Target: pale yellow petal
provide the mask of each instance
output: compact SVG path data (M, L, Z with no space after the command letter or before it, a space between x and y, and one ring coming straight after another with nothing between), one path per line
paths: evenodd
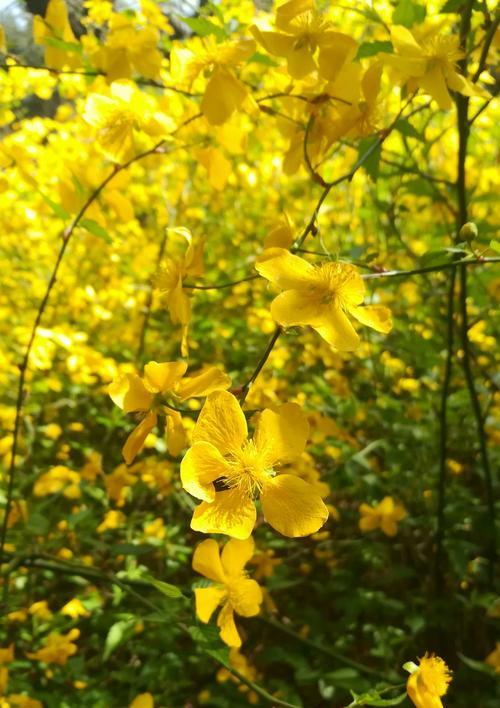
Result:
M213 482L220 477L225 477L228 473L229 468L228 464L219 451L211 443L200 441L194 443L182 460L180 470L182 486L189 493L199 499L209 502L215 501L215 490Z
M256 519L256 509L252 500L242 495L236 490L229 490L216 492L214 501L210 503L202 502L194 511L191 524L193 530L205 533L222 533L242 540L246 539L251 535Z
M282 248L271 248L265 250L263 254L258 258L255 267L260 274L271 282L284 289L300 289L308 286L311 284L314 272L314 268L310 263Z
M321 324L328 315L329 310L327 306L322 304L320 299L311 295L307 290L292 290L283 291L275 298L271 304L271 315L275 321L286 327L300 325L312 325Z
M307 417L299 405L292 403L287 403L278 407L274 410L266 409L259 415L254 438L257 449L272 464L276 462L290 462L297 458L304 451L309 433L309 425Z
M328 510L319 495L312 486L300 478L289 474L282 474L268 481L265 485L260 498L265 518L269 524L284 536L293 537L300 537L309 535L318 531L328 519Z
M425 75L418 79L418 85L435 99L439 106L443 110L449 110L453 105L442 70L438 65L426 73Z
M201 105L201 110L211 125L220 125L227 121L235 110L240 107L247 96L248 90L230 71L218 65L214 70L205 90Z
M109 385L108 392L113 402L126 412L145 411L149 409L153 400L153 394L145 388L144 382L138 375L128 374L118 378Z
M193 555L192 564L193 570L207 578L217 583L225 583L225 574L221 563L218 543L213 539L206 539L199 544L196 548Z
M374 329L379 332L387 334L392 330L392 319L391 312L387 307L381 306L373 306L367 305L365 306L350 308L349 313L355 317L361 323Z
M228 593L224 587L214 587L200 588L194 588L195 598L196 615L201 622L208 623L215 610L223 601Z
M209 395L199 415L193 434L193 442L208 441L213 445L223 454L233 451L240 450L243 443L247 439L248 430L245 417L235 396L226 391L216 391Z
M312 325L315 330L331 345L340 351L351 351L356 349L359 345L360 341L357 334L349 320L343 311L339 308L331 308L328 314L328 318L319 325Z

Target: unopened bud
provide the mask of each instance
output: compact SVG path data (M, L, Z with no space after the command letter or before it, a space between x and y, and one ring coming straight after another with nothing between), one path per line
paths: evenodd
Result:
M465 241L470 244L473 240L477 238L478 234L478 229L475 223L471 222L466 222L461 228L459 233L459 237Z

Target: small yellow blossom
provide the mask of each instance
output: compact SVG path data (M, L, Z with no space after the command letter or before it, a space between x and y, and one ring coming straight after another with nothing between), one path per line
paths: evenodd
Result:
M155 79L158 75L162 62L162 55L157 48L159 37L158 29L151 25L141 29L136 28L132 20L124 14L114 13L111 18L105 45L98 54L97 63L98 67L104 70L110 82L120 79L131 79L134 70L146 78Z
M61 608L60 613L68 616L73 619L77 619L79 617L88 617L90 614L88 610L84 607L81 601L77 598L73 598Z
M33 492L35 496L41 497L60 492L68 499L77 499L81 497L80 484L80 474L62 465L54 467L47 472L41 475L34 484Z
M97 130L97 143L104 155L114 162L123 163L133 158L137 151L136 142L140 134L156 138L165 137L175 126L170 118L160 111L154 98L126 82L115 82L110 86L109 95L97 93L90 93L87 99L83 116L84 120Z
M107 530L114 530L126 524L126 518L123 512L115 510L111 510L106 513L102 522L98 525L96 529L98 533L102 533Z
M41 620L47 620L52 617L52 613L48 605L48 601L42 600L44 601L38 601L34 603L29 607L28 611L32 616L36 617Z
M315 533L328 519L328 511L316 489L295 474L276 472L279 465L295 461L304 450L309 431L308 419L297 404L287 403L273 410L267 409L259 414L253 439L248 439L248 429L245 416L236 398L226 391L219 391L208 396L193 431L193 444L181 462L181 479L184 489L203 502L195 509L190 528L207 533L223 533L239 539L248 539L253 529L257 515L254 499L260 498L264 515L270 525L285 536L298 537ZM218 479L224 487L222 491L216 491L214 481Z
M365 503L360 505L359 510L361 517L359 521L359 528L364 532L371 531L380 528L385 535L392 537L396 535L398 530L397 523L403 519L407 514L406 510L403 505L395 502L391 496L386 496L380 503L375 506L371 506Z
M428 656L427 653L419 661L418 667L412 663L404 666L411 672L407 682L407 689L408 695L416 708L442 708L442 704L441 697L446 694L451 678L448 666L441 658L433 655Z
M232 539L226 543L220 555L218 543L212 539L208 539L199 544L194 552L192 565L194 570L215 583L209 587L195 588L196 613L201 622L208 623L217 606L222 605L217 621L222 641L232 647L241 647L241 639L234 621L234 613L247 617L256 616L259 612L263 598L261 588L255 580L247 578L244 569L254 552L254 541L250 538L246 540Z
M234 647L229 650L229 664L233 667L243 676L250 681L255 682L258 678L258 671L252 666L248 660L237 648ZM223 683L229 680L238 684L238 690L242 693L248 694L247 697L249 703L253 705L258 702L258 695L243 683L226 668L222 667L217 673L216 677L219 682Z
M153 697L151 693L147 692L148 693L139 694L130 704L129 708L154 708L154 701Z
M74 69L81 66L81 57L77 51L70 51L63 45L74 44L77 50L78 45L70 24L66 5L64 0L50 0L47 6L45 16L35 15L33 21L33 38L35 43L45 47L45 65L50 68L60 70L65 68Z
M363 324L383 333L388 333L392 327L390 311L386 307L375 305L362 305L365 293L364 283L357 269L353 265L339 262L329 262L314 266L303 259L282 248L270 248L265 251L257 261L256 268L259 273L284 291L274 299L271 305L271 313L274 319L283 326L310 325L330 344L340 351L352 351L360 345L359 337L347 317L346 312Z
M77 651L77 646L74 642L80 635L80 630L76 628L72 628L67 634L62 634L55 632L48 635L44 640L44 646L36 652L25 654L29 659L41 661L45 663L54 663L60 665L65 665L70 657L74 655Z
M182 361L158 363L152 360L144 368L144 378L131 374L120 377L111 383L108 390L111 399L125 412L140 412L146 415L129 436L122 450L125 461L130 465L143 446L147 436L157 423L157 412L163 413L167 418L167 439L169 451L173 455L178 455L185 445L186 440L181 414L176 410L177 404L193 397L206 397L209 393L230 387L231 380L226 374L214 367L210 367L195 376L184 377L188 364Z
M496 673L500 673L500 642L497 642L495 649L484 659L485 663L494 668Z

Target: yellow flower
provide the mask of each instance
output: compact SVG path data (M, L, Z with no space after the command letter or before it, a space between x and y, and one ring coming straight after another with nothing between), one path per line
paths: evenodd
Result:
M34 484L33 491L34 495L39 497L60 492L68 499L77 499L81 496L80 485L80 474L62 465L53 467L47 472L41 475Z
M77 646L74 642L80 635L80 630L73 628L66 634L61 634L57 632L50 633L44 640L44 647L35 652L25 654L30 659L37 660L46 663L53 663L63 665L67 663L68 658L77 652Z
M162 55L157 49L159 33L156 27L150 26L141 29L137 29L130 18L125 15L116 13L111 19L105 45L99 54L97 65L105 71L110 82L124 78L131 78L134 70L146 78L155 79L158 75L162 62Z
M497 641L495 649L484 659L485 663L494 668L496 673L500 673L500 642Z
M39 701L23 694L10 694L6 696L7 704L1 704L1 708L43 708L43 704Z
M384 54L384 61L395 69L402 77L410 92L421 89L435 99L441 109L449 109L452 105L449 89L468 96L481 94L475 86L457 71L456 62L465 56L464 52L460 49L458 37L445 37L438 35L434 32L423 36L419 43L410 30L405 27L397 25L391 28L391 38L394 49L394 54Z
M391 496L386 496L380 503L373 507L365 503L360 505L359 510L361 517L359 521L359 528L364 532L371 531L380 528L385 535L392 537L396 535L398 530L396 523L406 517L407 513L403 505L396 503Z
M181 480L185 491L204 501L195 509L190 528L207 533L223 533L239 539L248 539L253 529L257 516L254 499L259 496L266 521L274 528L287 537L302 537L316 532L328 519L328 511L316 490L294 474L284 473L277 474L277 468L280 464L294 461L304 450L309 430L307 418L297 404L287 403L273 410L267 409L259 414L253 439L248 440L248 430L245 416L236 398L227 391L219 391L208 396L193 431L193 444L181 462ZM214 485L216 479L224 488L218 492Z
M319 72L324 79L333 80L344 64L356 54L357 42L349 36L331 29L332 25L321 16L314 8L314 0L291 0L278 8L274 25L282 32L270 31L262 31L256 26L251 26L251 32L255 38L270 54L286 58L288 71L295 80L303 78L319 67ZM319 48L318 62L313 56Z
M61 608L60 613L68 616L73 619L77 619L79 617L88 617L90 614L88 610L84 607L81 601L77 598L73 598Z
M168 308L171 319L174 324L180 324L182 328L181 353L184 357L188 355L187 333L191 315L191 306L189 298L183 290L183 280L188 276L202 276L204 272L203 258L204 240L195 241L189 230L183 227L166 230L168 239L179 237L187 242L187 249L181 258L167 258L156 277L156 288L165 294Z
M154 98L137 89L131 84L124 82L114 82L110 88L110 95L92 93L88 96L83 117L86 122L97 129L97 143L104 155L114 162L122 163L131 159L136 153L136 138L140 133L156 138L166 136L172 129L174 124L166 115L159 110Z
M209 538L197 546L194 553L192 564L194 570L215 583L209 587L195 589L196 613L201 622L208 623L217 606L222 605L217 620L221 638L227 644L232 647L241 647L241 640L234 621L234 613L246 617L258 615L263 598L261 588L255 580L247 578L243 569L254 553L254 541L250 538L246 540L232 539L226 543L220 555L217 542Z
M126 521L126 517L121 511L117 510L111 510L106 513L102 522L97 526L96 530L98 533L102 533L107 530L113 530L125 525Z
M382 333L388 333L392 327L390 310L382 306L361 306L365 292L364 283L358 271L353 265L339 262L329 262L315 266L282 248L271 248L266 250L258 260L255 267L259 273L284 291L274 299L271 305L271 313L274 319L285 327L299 325L310 325L330 344L340 351L351 351L359 346L360 341L346 314L346 311L360 322Z
M234 668L243 676L251 682L258 680L258 672L250 663L244 655L236 648L232 647L229 652L229 663ZM247 700L252 704L258 703L258 697L256 693L252 691L249 692L249 687L243 683L227 669L223 666L217 673L216 677L218 682L223 683L229 680L238 684L238 690L242 693L248 693Z
M74 69L82 65L81 58L78 52L69 51L62 43L73 44L77 50L78 45L69 22L67 9L64 0L49 0L44 18L36 14L33 19L33 37L35 44L45 46L45 65L50 68L60 70L65 68Z
M144 378L131 374L119 377L109 385L108 392L114 403L127 412L142 412L146 415L129 436L122 450L125 461L130 465L143 446L147 436L157 423L157 410L166 415L168 449L173 456L179 455L186 442L181 413L169 407L192 397L205 397L211 392L229 387L232 381L226 374L213 366L192 377L184 377L187 367L186 362L170 362L158 363L152 360L144 368Z
M407 682L407 691L410 698L417 708L442 708L441 696L446 694L451 678L448 666L441 658L433 655L428 656L426 652L424 657L419 660L419 667L412 663L404 666L411 672Z
M203 71L208 69L210 73L201 104L201 111L211 125L221 125L230 118L234 111L238 109L247 101L253 109L254 105L247 87L228 69L239 64L250 57L255 52L255 44L253 40L241 40L216 44L214 37L207 37L201 42L193 41L194 52L181 48L173 48L171 55L171 71L174 79L184 85L189 89L197 76Z

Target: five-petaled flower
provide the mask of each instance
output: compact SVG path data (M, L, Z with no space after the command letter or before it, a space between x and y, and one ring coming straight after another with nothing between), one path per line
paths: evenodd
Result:
M54 663L60 665L65 665L69 658L77 652L78 647L74 642L80 635L80 629L74 628L64 635L57 632L50 633L44 640L44 646L36 652L25 654L29 659L41 661L45 663Z
M395 502L391 496L386 496L381 502L374 506L364 503L360 505L359 510L361 517L359 521L359 526L361 531L366 532L380 528L385 535L392 537L396 535L398 530L397 523L406 517L407 513L405 508L402 504Z
M254 541L250 538L246 540L230 539L219 554L218 542L209 538L197 546L193 556L192 567L196 571L215 583L209 587L195 588L196 613L201 622L208 623L217 606L222 605L217 620L221 638L227 644L232 647L241 647L241 639L235 624L234 613L246 617L256 616L259 612L263 597L261 588L255 580L246 577L244 567L254 554Z
M193 397L204 397L214 391L228 388L231 384L231 379L219 369L210 367L192 377L184 377L188 364L182 361L158 363L152 360L144 368L144 379L134 374L128 374L121 376L110 384L108 392L114 403L127 412L138 412L146 414L129 436L122 450L123 456L127 464L131 464L143 446L147 436L158 422L158 411L166 416L167 442L171 455L178 455L185 446L186 440L181 413L175 410L177 403Z
M328 519L328 511L316 489L298 476L288 473L276 473L280 464L292 462L299 457L304 450L309 431L308 419L296 403L287 403L273 410L267 409L259 414L253 439L248 439L248 430L245 416L236 398L227 391L218 391L208 396L199 416L193 432L193 444L181 462L181 479L184 489L202 501L193 514L190 528L207 533L223 533L239 539L248 539L254 527L257 514L254 500L259 497L265 518L272 527L285 536L300 537L315 533Z
M459 46L458 37L439 35L435 32L425 34L421 32L422 38L419 42L412 32L405 27L397 25L391 28L391 39L394 49L394 54L384 54L384 61L395 69L397 73L401 76L409 91L413 92L419 88L430 95L438 104L441 109L448 109L452 107L452 102L449 91L451 90L467 96L482 95L482 91L457 71L457 62L466 55Z
M440 657L432 655L428 656L427 653L419 661L418 666L411 662L405 664L405 668L411 672L407 682L407 692L411 700L417 708L442 708L442 704L441 697L446 694L451 678L449 669L445 662Z
M299 325L310 325L330 344L340 351L351 351L358 347L360 340L346 314L350 314L360 322L382 333L388 333L392 327L391 314L387 307L375 305L362 306L365 293L364 283L356 267L350 264L339 262L328 262L315 266L282 248L269 248L258 259L255 267L259 273L284 291L275 298L271 305L271 313L274 319L285 327Z

